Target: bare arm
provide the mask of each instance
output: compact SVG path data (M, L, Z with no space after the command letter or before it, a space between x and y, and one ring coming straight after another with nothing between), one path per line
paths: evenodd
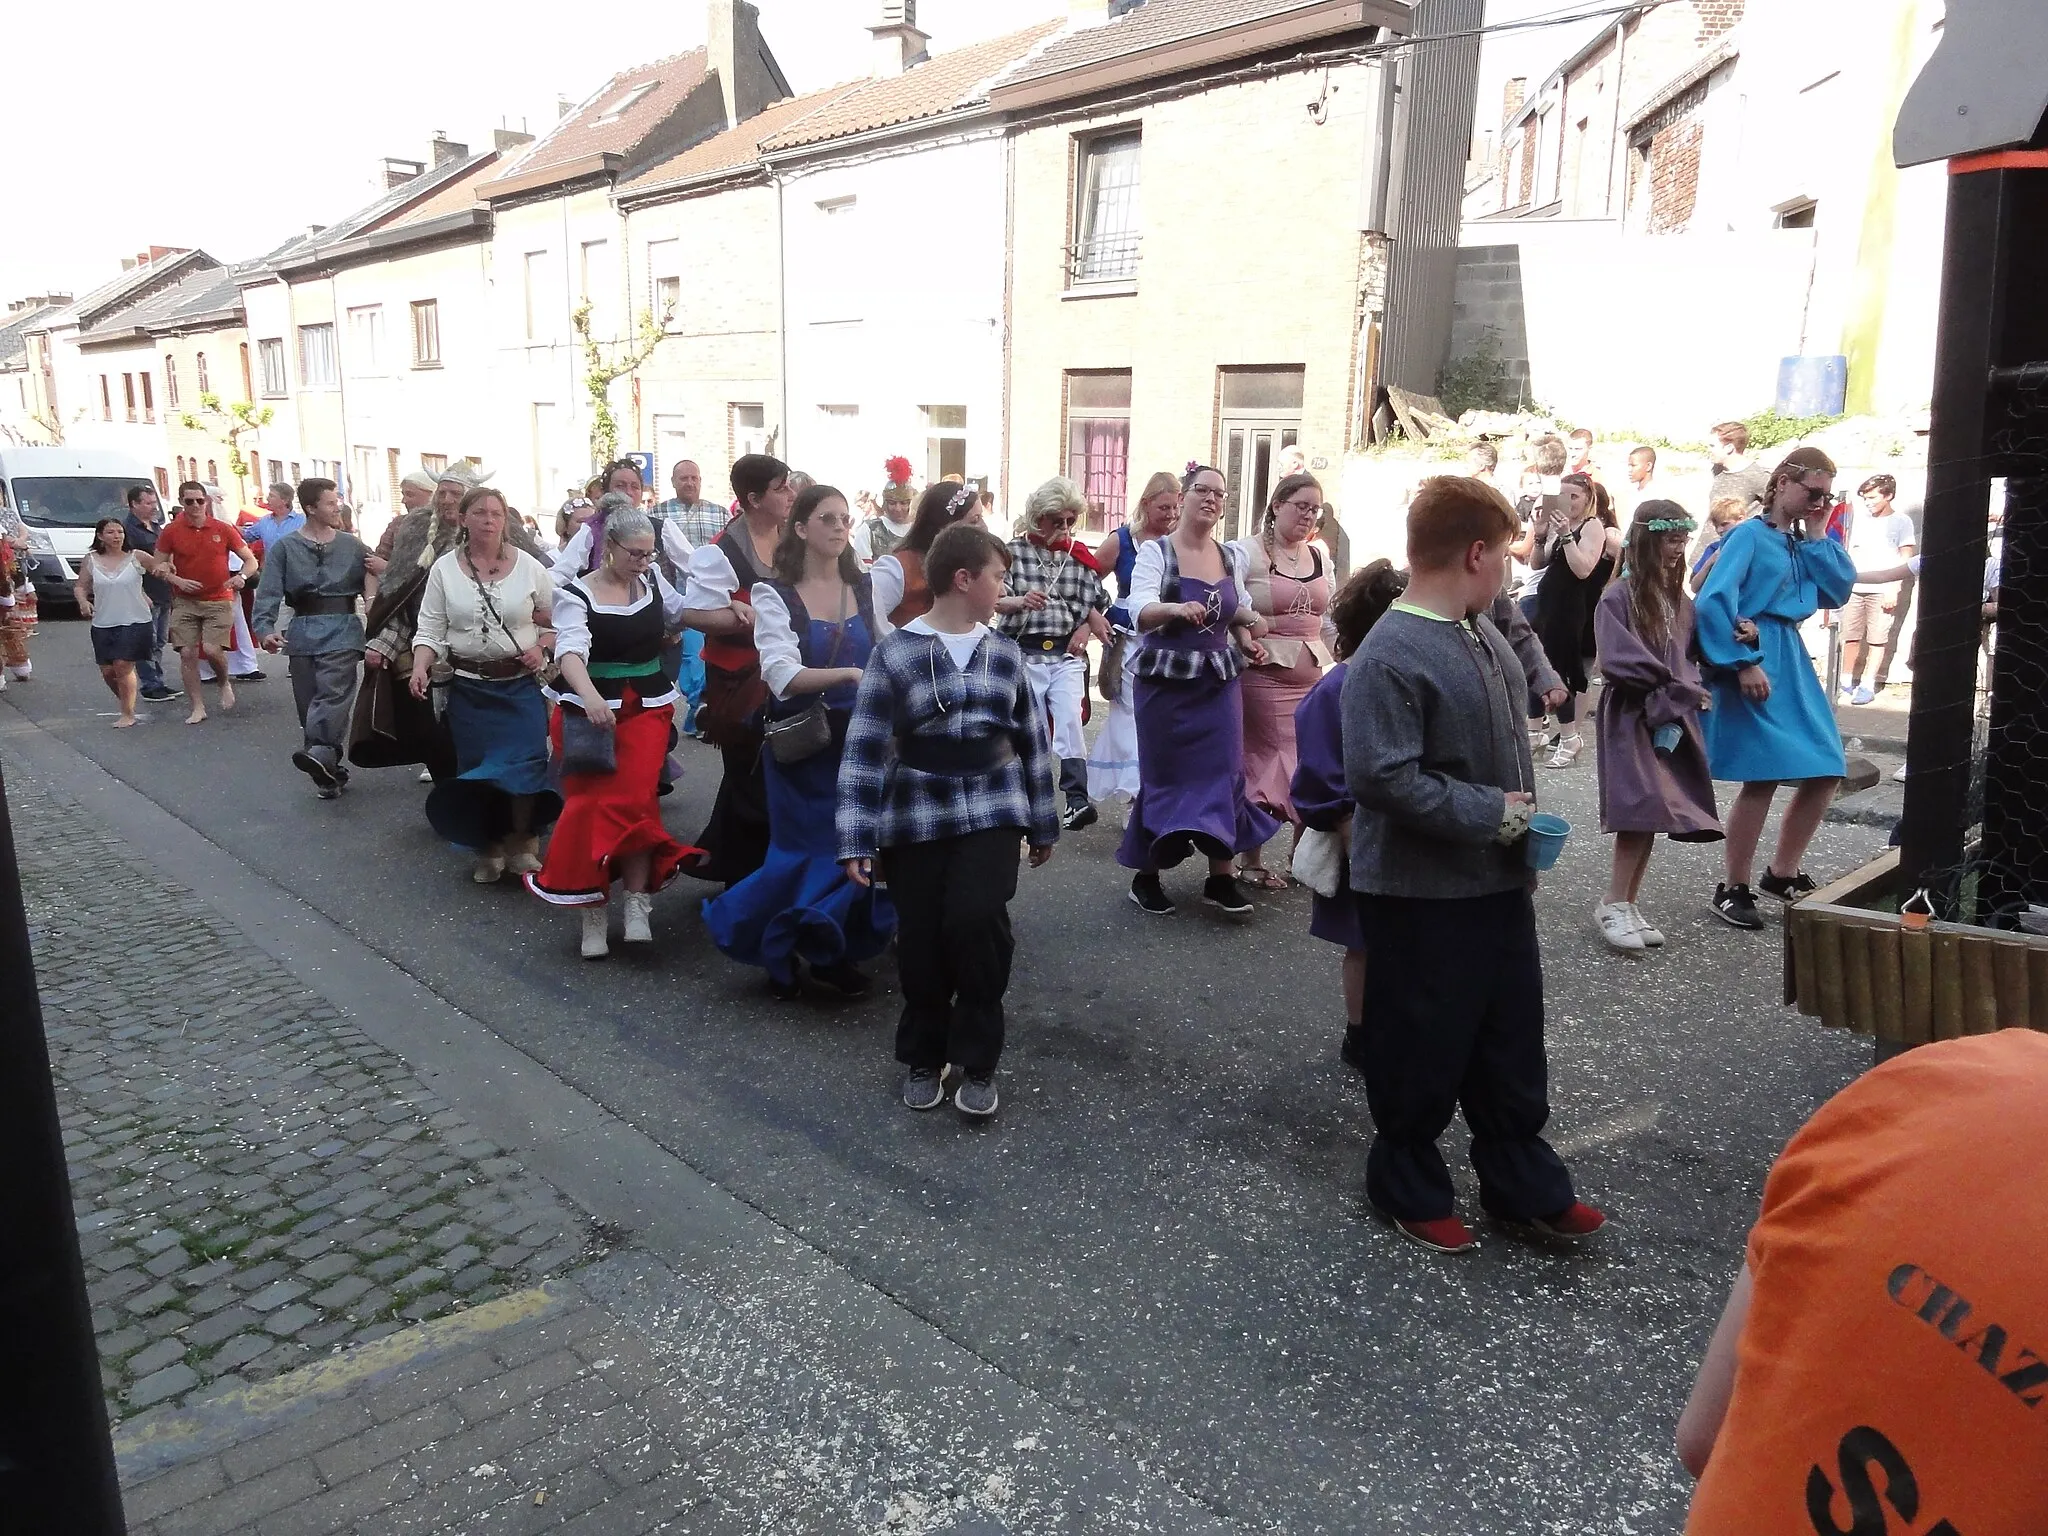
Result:
M1562 541L1563 552L1568 565L1574 575L1583 580L1591 576L1606 552L1605 529L1596 519L1588 519ZM1584 536L1584 530L1591 526L1600 536L1590 540Z
M74 594L81 616L90 619L93 609L93 586L94 564L92 556L88 553L79 563L78 574L74 583Z
M1681 1415L1677 1430L1677 1448L1681 1463L1696 1480L1704 1473L1729 1406L1736 1373L1737 1347L1749 1310L1752 1293L1752 1277L1746 1262L1731 1288L1724 1310L1700 1365L1693 1391Z

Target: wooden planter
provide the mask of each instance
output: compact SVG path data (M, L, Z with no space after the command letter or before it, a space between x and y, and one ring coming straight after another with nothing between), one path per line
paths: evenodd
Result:
M1917 930L1906 927L1898 914L1870 909L1861 904L1892 892L1900 856L1895 848L1788 909L1786 916L1785 1000L1826 1025L1908 1045L2020 1027L2048 1031L2048 937L1932 921Z

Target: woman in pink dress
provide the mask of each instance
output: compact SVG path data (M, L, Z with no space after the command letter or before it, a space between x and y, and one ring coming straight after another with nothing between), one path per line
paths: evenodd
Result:
M1266 663L1246 669L1242 688L1247 800L1298 826L1291 789L1297 761L1295 711L1332 659L1322 632L1333 583L1326 553L1313 540L1322 516L1322 490L1315 477L1301 472L1285 477L1273 489L1260 535L1237 542L1246 564L1246 585L1255 611L1267 620ZM1244 854L1240 877L1255 888L1284 889L1287 882L1265 868L1261 850Z

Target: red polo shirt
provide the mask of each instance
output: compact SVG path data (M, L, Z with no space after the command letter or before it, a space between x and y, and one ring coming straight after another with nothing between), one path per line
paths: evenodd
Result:
M181 578L201 582L201 590L183 595L194 601L208 602L230 600L228 556L230 551L240 556L247 566L255 559L238 530L219 518L210 516L202 526L195 528L181 515L171 520L157 538L157 555L170 558L174 572Z

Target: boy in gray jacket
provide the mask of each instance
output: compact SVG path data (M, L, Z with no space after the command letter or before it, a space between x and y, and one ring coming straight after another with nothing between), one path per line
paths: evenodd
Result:
M1460 1106L1472 1133L1471 1154L1487 1214L1556 1236L1583 1238L1604 1224L1603 1214L1577 1200L1565 1165L1540 1135L1548 1117L1542 974L1524 840L1535 801L1524 706L1526 679L1515 653L1486 615L1498 592L1515 516L1501 493L1476 479L1445 476L1425 481L1407 514L1410 585L1353 655L1341 693L1345 778L1356 801L1350 874L1367 950L1363 1015L1365 1079L1376 1132L1367 1167L1367 1196L1405 1235L1442 1253L1469 1251L1478 1240L1455 1212L1450 1174L1436 1143Z

